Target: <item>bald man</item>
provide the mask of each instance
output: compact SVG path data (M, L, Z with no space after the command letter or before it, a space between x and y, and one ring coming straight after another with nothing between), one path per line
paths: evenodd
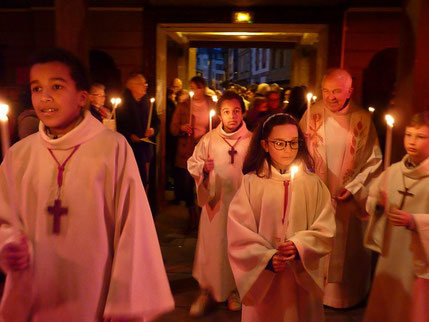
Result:
M117 123L118 131L126 137L132 148L138 165L141 178L144 185L147 190L148 184L149 166L154 154L154 149L152 144L141 141L144 138L149 138L153 141L155 140L156 130L159 126L159 120L154 108L151 121L149 128L147 125L149 115L150 103L147 93L148 85L145 78L142 74L132 74L126 82L126 89L123 94L123 101L122 106L117 109Z
M330 190L333 202L336 207L336 234L332 252L327 261L327 283L325 289L324 304L336 308L348 308L356 305L363 301L368 294L370 285L371 255L369 251L363 247L363 238L366 215L364 203L368 193L368 182L376 176L381 168L382 157L375 128L372 122L371 114L351 101L351 96L353 91L351 75L343 69L332 69L327 71L323 78L321 87L323 99L312 106L309 117L307 110L301 120L300 125L306 136L309 149L315 163L315 172L324 182Z

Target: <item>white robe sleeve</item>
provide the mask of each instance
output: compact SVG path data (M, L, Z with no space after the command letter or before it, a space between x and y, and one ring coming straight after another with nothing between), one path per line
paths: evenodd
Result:
M199 206L202 207L210 201L214 197L215 193L215 177L213 169L206 178L204 175L203 170L205 162L208 158L208 148L210 141L209 132L199 141L195 148L192 156L188 159L187 166L189 172L194 179L196 184L197 201Z
M359 168L358 173L353 179L344 186L349 191L354 195L355 199L363 205L366 200L369 191L368 186L371 180L378 176L380 172L382 163L382 154L380 148L376 131L374 124L371 122L371 126L365 148L361 159L358 163Z
M104 312L104 317L134 317L141 318L145 321L154 320L158 315L174 309L174 303L168 282L148 201L139 176L138 168L131 149L124 141L118 148L116 159L115 225L114 240L114 252L111 276L107 300Z
M33 275L32 244L27 240L30 252L30 267L22 271L8 271L0 260L0 267L7 275L0 310L0 321L27 321L30 316L31 305L33 300ZM8 243L16 241L24 233L17 206L17 197L15 193L16 189L14 183L11 179L11 175L13 171L11 157L11 151L10 149L0 167L0 250Z
M365 233L364 240L364 246L378 253L382 253L383 249L384 242L384 238L386 227L388 223L387 217L382 212L381 214L376 212L377 198L381 187L387 178L387 171L384 171L371 185L369 195L366 204L366 210L370 216L369 223Z
M429 279L429 213L424 214L412 214L413 218L416 224L416 231L412 231L412 240L415 245L413 245L413 249L415 249L414 260L414 268L415 266L417 276L422 278Z
M313 200L313 202L306 201L308 210L307 217L307 229L299 231L287 239L294 243L299 253L300 260L291 262L297 280L303 287L322 295L324 286L323 283L323 270L320 259L329 254L332 249L332 244L335 233L335 222L334 209L331 202L331 196L328 189L320 179L318 182L312 195L306 200ZM309 279L310 276L316 284L312 283ZM313 287L317 285L317 288Z
M255 217L249 201L249 182L244 176L240 187L231 203L229 208L227 229L228 243L228 253L231 267L242 302L247 305L254 305L260 302L268 290L275 275L274 273L265 269L268 263L272 257L278 250L259 234Z

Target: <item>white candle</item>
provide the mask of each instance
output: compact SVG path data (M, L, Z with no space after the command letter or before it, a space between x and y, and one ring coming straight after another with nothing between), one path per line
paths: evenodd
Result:
M307 120L306 118L307 124L307 134L309 134L310 130L310 109L313 96L313 94L312 93L308 93L307 96Z
M209 131L212 131L212 125L213 127L212 119L215 114L215 110L211 109L213 110L210 110L209 115Z
M391 161L392 141L392 133L394 122L394 118L390 115L386 115L385 118L387 124L386 131L385 153L384 158L384 169L387 169L390 165Z
M194 92L192 91L190 91L189 94L191 102L190 103L190 110L189 121L190 126L192 122L192 99L194 95Z
M6 104L0 104L0 118L1 128L2 148L2 152L3 158L4 158L8 149L10 145L9 128L8 119L7 115L9 110L9 106Z
M155 98L151 98L150 101L150 106L148 118L147 123L147 130L149 130L151 122L153 110L153 105L155 101Z

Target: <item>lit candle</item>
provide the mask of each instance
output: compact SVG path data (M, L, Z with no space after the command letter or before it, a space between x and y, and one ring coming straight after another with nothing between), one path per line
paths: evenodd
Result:
M194 95L194 92L192 91L190 91L189 94L191 100L190 105L190 110L189 121L190 126L192 122L192 99Z
M150 101L150 106L148 118L147 123L147 130L149 130L151 122L153 110L153 105L155 101L155 98L151 98Z
M209 115L209 131L212 131L212 125L213 127L212 120L212 119L215 114L215 110L211 109L213 110L210 110Z
M9 111L9 106L6 104L0 104L0 118L1 128L2 148L3 158L4 158L8 149L10 145L9 128L8 121L8 117L7 115Z
M375 111L375 108L371 106L369 107L368 108L369 111L372 115Z
M317 99L317 96L313 95L312 98L312 102L315 103Z
M313 95L312 93L308 93L307 96L307 128L307 134L309 134L310 130L310 109L312 101Z
M298 172L299 167L297 166L291 166L290 170L291 174L291 181L293 181L296 173Z
M116 109L121 102L121 99L119 98L113 98L112 97L111 102L113 108L113 112L112 114L114 119L116 119Z
M394 123L394 118L390 115L386 115L385 118L387 124L386 133L385 151L384 160L384 169L386 169L390 166L391 160L392 140L392 131Z
M219 102L218 101L218 99L216 95L213 95L212 97L212 101L215 103Z

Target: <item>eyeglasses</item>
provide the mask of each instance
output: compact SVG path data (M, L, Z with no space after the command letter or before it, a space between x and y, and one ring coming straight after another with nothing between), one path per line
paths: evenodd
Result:
M289 141L283 140L277 139L279 140L267 140L267 141L272 143L275 149L280 151L286 149L288 142L290 147L293 150L297 150L301 144L302 142L302 140L295 140Z

